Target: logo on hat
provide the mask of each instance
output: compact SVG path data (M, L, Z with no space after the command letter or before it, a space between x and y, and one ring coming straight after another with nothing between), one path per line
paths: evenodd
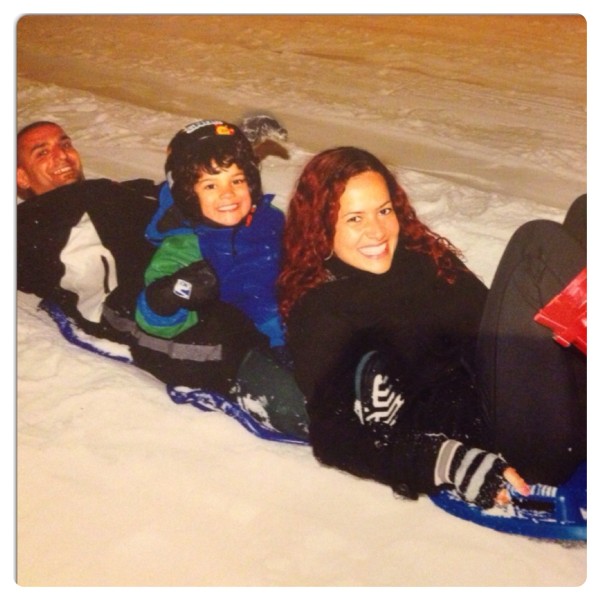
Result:
M183 132L190 135L199 130L213 126L212 135L235 135L235 128L224 122L219 120L201 120L192 123L183 128ZM210 137L209 133L204 137Z
M233 128L226 124L220 124L222 125L217 125L215 128L215 133L218 135L233 135L235 134L235 130Z
M214 125L216 126L224 124L223 121L213 120L200 120L187 125L183 129L183 131L188 134L192 134L195 131L199 129L210 125Z

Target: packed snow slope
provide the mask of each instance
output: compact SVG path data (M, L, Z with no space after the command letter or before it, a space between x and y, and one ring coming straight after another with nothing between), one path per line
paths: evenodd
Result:
M564 208L585 183L586 20L579 16L294 16L62 16L28 15L18 23L18 72L45 82L88 90L153 109L186 116L217 114L228 120L258 108L273 112L289 126L295 142L313 152L335 144L359 143L385 158L417 170L476 185L488 191L514 194Z
M178 128L197 118L218 117L236 121L248 113L269 112L290 131L286 150L263 161L264 187L284 210L298 173L312 153L346 143L369 148L388 162L407 189L421 218L461 248L469 265L488 285L511 232L529 218L562 219L570 202L586 190L586 21L579 16L253 16L27 15L17 22L17 128L39 118L63 123L82 155L87 176L163 178L164 147ZM424 497L416 502L398 500L387 487L317 465L309 448L261 441L226 416L172 404L159 382L135 368L80 350L62 339L46 314L37 310L37 298L17 292L17 582L23 586L567 586L586 591L587 550L497 533L447 515Z

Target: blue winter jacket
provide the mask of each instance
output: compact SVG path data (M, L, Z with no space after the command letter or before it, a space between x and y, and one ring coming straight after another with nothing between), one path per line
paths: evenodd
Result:
M159 207L145 231L147 239L156 246L160 246L164 240L173 236L193 234L197 237L200 257L209 262L218 275L220 299L237 307L249 317L260 331L269 337L271 346L280 346L284 344L284 331L277 304L275 284L279 272L281 251L281 241L285 219L283 212L271 205L274 195L264 195L248 225L243 222L233 227L223 227L200 224L190 225L174 203L168 184L164 183L161 187L159 195ZM166 319L153 312L142 293L138 302L138 311L146 322L157 325ZM173 326L174 320L183 323L188 317L188 311L182 309L169 318L169 327ZM187 265L180 263L177 269Z

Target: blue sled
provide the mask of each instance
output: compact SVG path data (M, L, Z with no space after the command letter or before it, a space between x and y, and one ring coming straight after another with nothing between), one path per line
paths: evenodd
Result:
M289 434L278 431L272 427L266 422L262 422L243 409L230 399L223 395L215 392L201 389L188 388L181 386L167 386L167 392L172 401L178 404L189 404L205 412L221 412L233 418L247 430L257 436L265 440L293 444L306 445L306 441Z
M166 390L171 400L178 404L189 404L203 411L221 412L233 418L248 431L265 440L292 444L307 445L306 441L291 434L281 432L271 426L268 420L262 420L236 404L232 399L209 390L187 388L182 386L166 386ZM38 307L48 313L65 339L72 344L96 354L122 362L133 364L128 348L121 344L111 343L107 345L105 341L83 333L58 305L48 300L43 300L39 303Z
M531 494L525 498L509 488L513 502L506 507L483 510L460 499L454 491L444 490L430 497L435 504L450 514L498 531L537 538L578 541L587 540L587 466L584 462L568 482L558 488L540 484L532 486ZM307 442L274 429L267 422L263 422L224 396L210 391L174 386L166 386L169 397L177 404L190 404L203 411L217 411L232 417L246 429L260 438L271 441L305 445ZM118 352L118 344L109 350L102 349L100 342L91 336L82 335L72 321L54 303L44 300L38 305L51 316L62 334L70 343L109 358L128 363L132 362L128 351Z
M508 488L513 502L505 507L495 507L488 510L484 510L459 498L454 490L444 490L430 497L434 504L451 514L458 517L501 532L551 540L587 541L587 463L583 462L567 482L558 487L540 484L531 485L531 495L525 497L518 494L512 487Z

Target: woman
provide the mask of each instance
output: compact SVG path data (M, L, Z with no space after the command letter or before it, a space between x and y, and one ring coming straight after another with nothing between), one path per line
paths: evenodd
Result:
M553 448L554 434L549 430L543 444L553 455L541 465L534 462L513 462L512 454L521 457L510 436L496 439L495 433L506 428L498 421L503 401L518 406L531 398L503 398L480 370L485 359L499 349L489 343L502 338L502 331L490 336L499 308L494 308L494 297L464 264L452 244L431 231L417 217L404 192L388 169L374 155L353 147L330 149L312 158L301 175L289 206L284 239L284 264L279 278L280 308L287 323L289 345L294 361L297 381L307 400L310 439L316 457L326 464L391 485L395 491L410 497L435 491L440 485L454 486L462 497L485 508L508 498L502 490L508 480L521 493L528 494L528 486L509 464L513 464L529 478L561 478L586 451L580 447L557 469L556 452L568 454L567 448ZM581 413L571 425L581 437ZM576 274L577 270L565 276L562 287ZM569 443L576 437L570 429Z

